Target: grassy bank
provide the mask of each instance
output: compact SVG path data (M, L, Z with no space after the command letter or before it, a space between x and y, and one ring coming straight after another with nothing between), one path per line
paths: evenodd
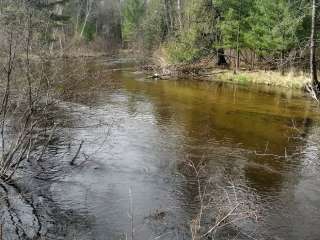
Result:
M261 70L249 71L241 71L236 74L231 70L226 70L220 73L214 74L217 70L213 70L214 77L211 79L218 79L224 81L232 82L238 84L247 84L251 83L256 84L263 84L272 86L287 87L285 88L303 89L310 81L310 77L308 77L306 73L300 72L297 73L293 72L288 72L283 75L279 72L275 71L265 71Z
M154 67L150 70L166 77L171 76L184 78L185 77L193 77L201 79L205 78L206 80L213 81L231 82L235 84L261 84L278 87L282 87L296 89L303 89L311 80L307 73L300 71L288 71L282 75L279 71L263 70L256 69L254 70L246 70L245 66L239 71L236 74L233 69L227 67L225 68L220 68L216 64L216 56L208 56L196 62L187 64L173 64L169 59L165 50L161 49L154 53L153 58Z

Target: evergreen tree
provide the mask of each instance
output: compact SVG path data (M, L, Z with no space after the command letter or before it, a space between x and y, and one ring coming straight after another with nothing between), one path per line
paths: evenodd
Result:
M249 23L248 19L252 11L254 5L252 0L216 0L216 7L218 10L221 17L220 21L218 25L222 36L222 47L227 48L234 49L236 52L235 61L236 65L236 69L238 69L240 64L240 53L241 49L247 48L245 40L245 35L249 28Z
M211 0L192 0L185 3L184 14L184 22L181 29L177 33L173 38L169 39L169 43L167 44L167 48L172 61L175 62L190 62L198 58L202 55L209 53L213 50L212 47L214 42L216 38L216 28L215 21L216 17L213 4L212 4Z
M140 28L141 20L144 16L145 12L145 1L143 0L126 0L123 2L122 9L122 16L123 18L122 23L123 27L122 25L123 36L126 41L134 39L136 39L138 34L139 33L141 29Z
M167 26L165 18L166 18L165 7L164 3L163 1L155 0L150 0L146 6L145 15L142 21L142 28L143 38L142 38L144 49L148 51L158 47L166 38L168 33Z
M272 1L256 0L254 11L252 11L251 15L248 19L249 25L249 31L246 32L245 37L246 45L261 56L267 55L272 56L274 61L281 60L277 62L282 69L284 69L284 58L287 53L299 44L298 30L301 26L306 15L299 13L287 0L274 0Z

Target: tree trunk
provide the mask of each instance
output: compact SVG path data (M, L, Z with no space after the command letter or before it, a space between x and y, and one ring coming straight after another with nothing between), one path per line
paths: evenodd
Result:
M170 21L170 15L169 10L170 12L169 4L168 0L166 0L164 1L165 5L165 18L166 28L166 32L169 33L170 31L171 22Z
M235 72L238 72L240 67L240 40L241 28L242 12L242 0L240 0L239 14L238 25L237 37L236 48L236 67Z
M316 54L316 48L315 37L316 31L315 27L316 11L316 0L312 0L312 24L311 28L310 47L310 69L312 84L317 94L319 94L320 90L319 82L318 80L317 73Z
M281 63L280 64L281 74L283 77L285 73L284 69L285 71L284 60L284 52L282 49L281 54Z
M240 63L240 48L239 43L240 45L239 41L240 35L240 24L239 22L237 37L236 55L236 58L235 63L236 67L235 72L238 72L239 71Z
M77 13L76 22L74 32L74 36L78 36L77 35L79 28L79 22L81 10L81 5L80 5Z
M182 15L181 10L182 12L181 0L177 0L177 6L178 20L180 31L182 30Z
M88 0L87 4L87 8L85 18L82 29L80 35L81 39L82 38L84 33L87 22L91 12L93 2L92 0Z
M254 63L255 59L255 53L253 50L251 53L251 69L254 70L255 66L255 61Z
M225 49L221 48L220 49L219 48L217 52L218 58L217 66L218 64L218 66L227 65L227 60L226 62L224 50Z

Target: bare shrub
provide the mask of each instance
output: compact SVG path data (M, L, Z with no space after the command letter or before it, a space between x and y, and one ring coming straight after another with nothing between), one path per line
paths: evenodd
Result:
M43 118L48 108L49 103L48 99L49 95L48 79L45 79L44 67L46 59L46 45L42 40L49 35L47 17L46 13L33 7L27 2L17 0L15 1L1 1L0 30L0 61L1 65L0 74L1 95L0 122L1 153L0 162L0 178L5 181L9 181L19 167L23 160L29 160L34 151L37 142L41 133L41 127L47 119Z
M236 234L240 234L247 235L248 233L241 231L241 227L247 224L256 223L259 218L259 210L255 205L257 196L253 192L251 189L226 178L218 181L212 177L207 178L206 165L202 160L197 164L191 161L187 161L186 165L189 170L189 173L193 174L198 190L197 198L198 206L198 212L191 222L190 225L190 231L193 240L208 239L214 239L214 235L221 233L228 228L236 229Z

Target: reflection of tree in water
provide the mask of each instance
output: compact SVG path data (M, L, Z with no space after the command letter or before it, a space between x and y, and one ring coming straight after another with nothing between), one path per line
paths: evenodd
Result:
M0 205L5 204L0 208L4 211L2 215L5 222L3 229L4 239L16 239L20 238L25 239L33 235L37 237L44 237L47 239L55 239L59 238L68 239L91 239L90 232L91 225L94 220L93 216L87 216L86 212L80 212L66 208L55 201L51 191L53 185L62 182L64 178L77 168L70 165L70 161L74 155L78 146L77 142L72 137L69 130L81 123L75 119L61 108L53 105L46 111L47 116L42 116L34 115L38 118L48 119L42 125L43 129L35 140L34 153L30 158L19 167L19 172L15 179L15 183L9 183L9 185L1 187L1 194ZM57 129L52 133L52 127L54 123L61 123ZM25 221L27 215L33 222L33 224ZM20 119L12 119L13 123ZM19 213L24 211L24 216ZM38 157L44 152L41 158Z
M175 118L183 119L183 128L184 140L178 150L183 160L178 162L176 170L181 173L184 177L183 181L179 182L178 191L184 194L181 200L181 206L187 214L189 221L196 219L199 213L199 191L198 180L193 171L188 167L187 162L191 162L198 170L203 166L211 168L201 175L201 192L205 187L210 185L207 190L213 193L211 201L215 201L217 205L205 213L205 218L215 216L214 212L221 206L221 200L223 195L220 189L214 193L212 187L216 187L208 183L214 176L213 185L218 184L223 188L229 186L229 182L225 181L225 176L232 176L230 172L234 171L217 163L212 165L210 162L215 161L215 157L219 158L225 152L226 148L218 150L220 147L215 138L216 129L215 122L215 115L211 113L212 106L209 104L202 106L197 98L188 99L188 106L184 109L172 107L170 103L170 96L166 95L165 88L157 92L157 98L153 103L155 113L154 114L159 127L175 120ZM240 232L232 227L221 231L220 235L225 234L231 236L233 231L234 237ZM220 86L217 91L222 91ZM210 114L202 114L202 111ZM200 109L198 108L200 103ZM207 222L206 224L211 225Z
M249 155L249 161L245 169L245 175L251 187L256 189L263 194L267 192L277 194L281 192L283 187L283 183L291 176L292 173L298 171L301 166L301 148L306 144L305 139L308 135L314 121L309 117L303 118L291 119L290 129L287 133L283 133L287 138L283 144L278 146L278 148L268 149L266 145L266 151ZM289 125L289 118L287 121ZM290 173L290 176L286 175Z
M204 182L212 176L229 176L239 182L250 187L263 196L267 193L278 194L284 188L284 184L287 178L288 166L290 166L290 172L295 172L299 167L300 163L295 160L295 156L303 142L300 137L306 134L312 123L312 119L309 115L309 111L301 113L301 103L293 98L293 103L284 101L285 95L273 95L263 90L249 93L243 90L219 85L210 88L210 95L207 91L203 92L201 88L185 89L183 84L164 82L149 84L141 82L137 83L132 87L133 83L129 86L133 88L135 92L139 89L151 100L156 121L159 127L174 123L181 123L179 133L183 135L176 148L182 159L187 159L196 165L202 161L207 164L209 174L204 176ZM182 181L179 190L183 192L182 205L189 214L192 219L196 211L198 193L193 175L186 174L185 161L177 164L179 172L183 174L186 181ZM218 177L217 181L223 185L223 181ZM296 123L293 128L292 119Z
M100 102L102 90L109 91L109 96L111 93L120 82L116 80L118 76L119 72L113 72L111 68L110 71L105 71L104 66L93 60L79 59L75 61L68 59L65 60L60 60L48 62L47 66L48 70L48 74L53 76L55 82L54 86L60 100L83 104L83 105L90 106L95 105ZM108 94L103 94L103 100L106 101ZM58 70L59 74L56 74Z

